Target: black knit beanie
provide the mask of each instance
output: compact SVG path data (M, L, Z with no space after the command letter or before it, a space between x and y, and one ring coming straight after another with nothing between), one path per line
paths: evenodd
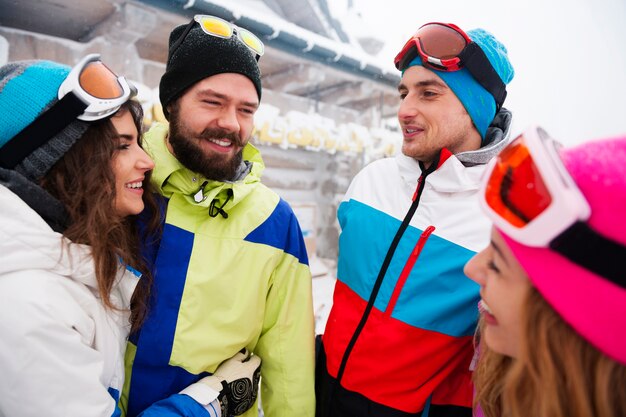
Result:
M197 22L193 21L187 24L176 27L170 34L169 43L168 59L165 72L161 79L159 89L161 102L165 116L169 118L167 106L185 92L188 88L205 78L222 73L239 73L250 79L254 85L260 101L262 92L260 71L254 53L234 35L229 40L206 34Z

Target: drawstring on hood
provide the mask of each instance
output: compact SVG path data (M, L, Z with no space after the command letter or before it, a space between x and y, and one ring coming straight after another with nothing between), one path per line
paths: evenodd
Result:
M156 123L144 135L144 148L156 164L152 177L153 184L162 195L169 199L182 199L188 201L191 207L208 210L210 217L214 218L221 214L223 219L228 219L228 212L247 197L258 185L264 166L260 153L252 144L247 143L243 149L243 159L233 179L220 181L207 179L201 175L191 171L181 164L169 150L166 145L168 130L168 124Z
M219 203L219 199L216 198L212 200L209 209L209 216L215 218L220 213L224 219L228 219L228 214L223 208L230 200L233 196L233 190L229 188L227 191L227 197L225 201L221 206L217 206L217 203Z

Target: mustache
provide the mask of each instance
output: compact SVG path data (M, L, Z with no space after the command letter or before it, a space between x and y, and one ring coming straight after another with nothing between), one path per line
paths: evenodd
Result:
M200 133L199 138L204 139L227 139L231 141L234 145L242 147L243 145L243 141L237 133L223 129L215 128L206 128Z

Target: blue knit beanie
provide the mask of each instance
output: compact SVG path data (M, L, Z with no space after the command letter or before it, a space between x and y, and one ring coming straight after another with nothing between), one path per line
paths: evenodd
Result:
M495 117L496 104L494 99L489 92L476 81L467 69L449 72L433 70L450 88L461 102L471 118L482 139L484 140L487 129ZM490 33L483 29L475 29L467 32L468 36L482 49L493 67L504 83L508 84L514 77L514 70L508 58L506 47L501 43ZM404 68L416 65L422 65L422 61L419 55Z
M69 73L70 67L49 61L16 61L0 67L0 153L6 143L34 121L38 116L58 101L58 89ZM78 138L82 136L88 127L87 123L75 120L45 143L21 161L14 169L29 179L35 181L43 177L54 164L68 151Z

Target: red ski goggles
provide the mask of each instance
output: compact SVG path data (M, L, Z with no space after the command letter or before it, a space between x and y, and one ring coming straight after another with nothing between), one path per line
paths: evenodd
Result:
M501 108L507 94L505 85L491 64L484 52L465 32L455 25L435 22L431 22L421 26L418 30L406 43L394 60L395 67L403 72L410 62L418 56L422 59L423 66L438 71L450 72L466 68L477 82L483 87L494 97L496 104L496 112Z
M559 155L560 144L549 136L542 128L534 127L526 131L510 143L487 167L483 181L480 201L483 209L497 227L514 240L524 245L534 247L548 247L573 262L626 288L626 276L624 272L626 256L626 247L595 232L587 223L592 211L586 199L568 172Z

